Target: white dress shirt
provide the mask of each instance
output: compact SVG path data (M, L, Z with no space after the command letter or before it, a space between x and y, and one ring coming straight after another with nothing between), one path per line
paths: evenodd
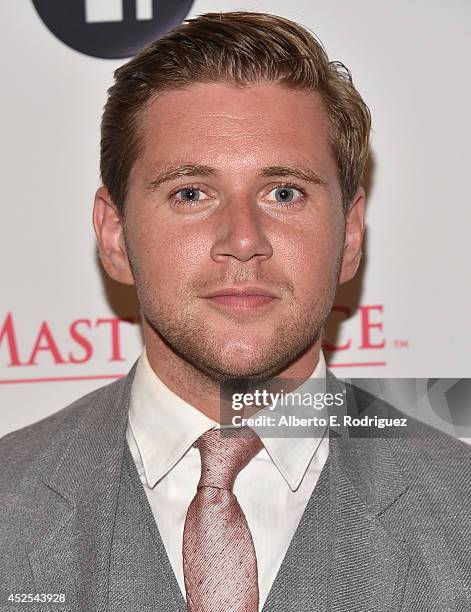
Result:
M220 425L171 391L152 370L144 350L139 359L131 393L127 441L171 564L184 598L185 594L182 554L183 530L187 509L196 492L201 470L200 452L192 444L205 432ZM253 538L257 559L260 602L259 606L261 610L328 456L329 444L324 428L316 428L312 437L298 438L262 437L264 447L237 476L233 490L244 513ZM325 378L326 366L322 352L318 364L310 378Z

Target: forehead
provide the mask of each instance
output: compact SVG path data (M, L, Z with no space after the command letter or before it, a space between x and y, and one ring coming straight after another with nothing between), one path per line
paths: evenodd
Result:
M279 84L256 84L239 87L225 83L199 83L181 89L160 94L151 101L143 115L141 124L143 135L142 162L146 164L173 161L204 160L217 165L248 164L263 156L265 162L280 162L280 155L287 159L294 157L308 163L333 162L328 141L328 123L321 96L316 92L308 93L293 90Z

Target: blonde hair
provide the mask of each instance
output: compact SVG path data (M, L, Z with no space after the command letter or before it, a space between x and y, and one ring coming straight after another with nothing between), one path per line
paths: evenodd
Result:
M316 91L322 96L329 123L330 142L337 162L344 209L347 209L360 183L368 153L371 121L369 109L353 84L350 72L342 63L330 61L320 42L305 28L288 19L263 13L241 12L208 13L186 21L147 47L114 73L115 81L109 90L101 125L101 177L120 213L124 214L129 174L139 154L143 139L139 129L140 117L147 103L158 93L204 82L230 82L241 87L256 82L271 82L307 92Z

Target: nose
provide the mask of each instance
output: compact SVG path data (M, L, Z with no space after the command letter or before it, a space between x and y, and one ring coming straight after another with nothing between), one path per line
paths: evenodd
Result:
M217 262L223 262L229 258L233 258L243 262L256 258L262 260L270 258L273 253L272 245L263 226L262 211L258 210L255 203L248 200L243 202L239 199L222 208L217 222L216 238L211 250L211 258Z

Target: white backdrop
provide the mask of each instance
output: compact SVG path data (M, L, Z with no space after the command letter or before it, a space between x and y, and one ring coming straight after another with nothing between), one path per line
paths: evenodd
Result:
M368 178L368 231L365 260L358 279L340 292L332 321L344 320L335 344L346 347L326 354L337 375L348 377L471 377L469 352L471 336L471 292L469 279L470 175L471 107L471 3L465 0L319 0L222 1L196 0L189 16L209 11L244 10L266 11L294 19L311 28L322 41L331 59L341 60L352 70L354 81L370 107L373 118L372 160ZM128 293L105 281L97 263L91 221L93 195L98 183L99 121L114 69L126 60L95 59L73 50L53 36L38 16L30 0L18 0L0 3L2 158L0 353L1 435L50 414L80 396L126 373L140 352L141 340L138 325L117 319L136 316L136 308L121 299Z

